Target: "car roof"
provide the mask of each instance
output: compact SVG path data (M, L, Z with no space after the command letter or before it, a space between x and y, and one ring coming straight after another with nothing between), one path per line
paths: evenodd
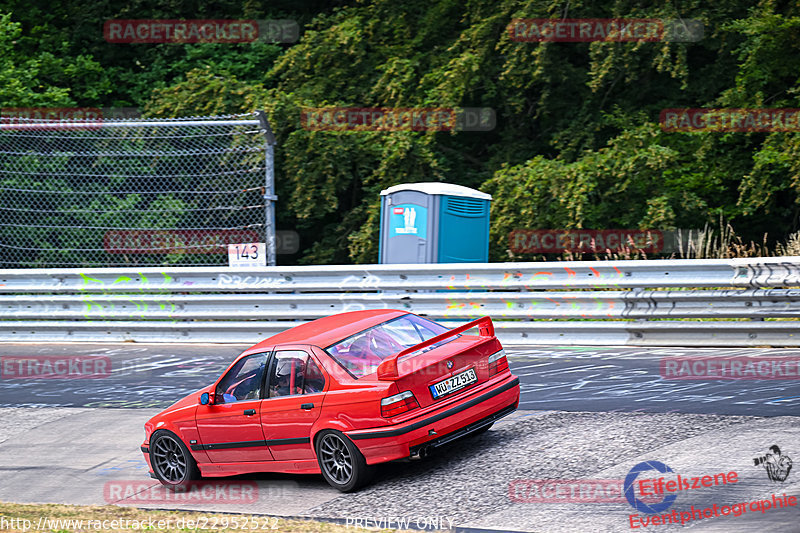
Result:
M290 344L306 344L325 348L337 342L366 329L387 321L410 313L405 311L386 309L378 310L364 310L341 313L318 319L297 326L268 338L249 349L248 353L272 346Z

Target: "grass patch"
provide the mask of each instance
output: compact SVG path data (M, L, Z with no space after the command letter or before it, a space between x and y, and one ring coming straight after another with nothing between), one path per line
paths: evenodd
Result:
M30 531L59 533L96 532L131 532L135 531L182 532L262 532L273 531L283 533L346 533L373 532L377 529L367 529L311 520L286 519L255 515L184 511L142 510L137 508L110 505L100 506L79 506L56 504L21 504L0 502L0 532L26 532ZM402 531L394 529L382 529L385 533Z

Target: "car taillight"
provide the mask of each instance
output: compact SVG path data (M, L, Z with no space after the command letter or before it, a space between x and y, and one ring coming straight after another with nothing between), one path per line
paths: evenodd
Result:
M508 363L505 352L502 348L501 350L491 355L488 360L489 376L492 376L506 370L509 368Z
M390 418L419 407L419 405L411 391L403 391L405 392L381 399L381 413L383 417Z

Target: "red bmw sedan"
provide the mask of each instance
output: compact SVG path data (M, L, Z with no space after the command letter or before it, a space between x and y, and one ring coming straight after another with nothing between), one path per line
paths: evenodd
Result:
M338 314L306 323L271 337L242 353L216 382L180 400L145 423L145 440L141 448L153 476L167 486L183 486L196 479L256 472L321 473L330 485L344 492L356 490L368 482L375 464L396 460L422 458L433 449L464 436L486 431L496 420L516 410L519 400L519 380L509 370L507 359L488 316L451 330L415 314L394 310L366 310ZM479 335L464 334L477 327Z

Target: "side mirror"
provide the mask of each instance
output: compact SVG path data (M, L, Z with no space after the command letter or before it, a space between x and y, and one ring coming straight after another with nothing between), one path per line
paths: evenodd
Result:
M200 395L199 402L202 405L206 405L213 404L214 402L214 398L213 394L208 393L207 391Z

